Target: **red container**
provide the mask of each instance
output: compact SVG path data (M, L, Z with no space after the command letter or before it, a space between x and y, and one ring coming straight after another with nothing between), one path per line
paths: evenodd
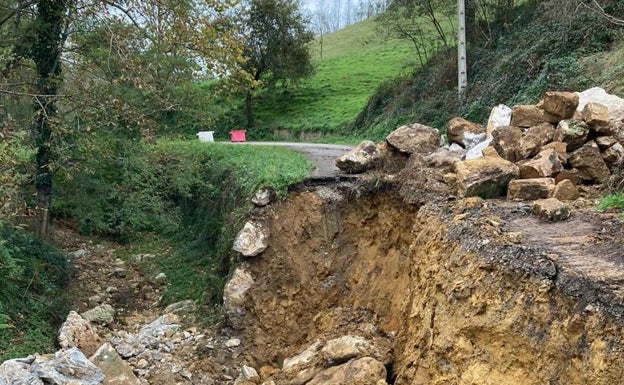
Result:
M245 135L246 131L244 130L233 130L231 131L230 132L230 141L233 142L245 142L246 140Z

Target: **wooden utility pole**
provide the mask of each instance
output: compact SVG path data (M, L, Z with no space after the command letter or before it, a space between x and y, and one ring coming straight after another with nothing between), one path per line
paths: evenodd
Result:
M465 0L458 0L458 72L458 95L461 100L467 88L467 65L466 42L466 13Z

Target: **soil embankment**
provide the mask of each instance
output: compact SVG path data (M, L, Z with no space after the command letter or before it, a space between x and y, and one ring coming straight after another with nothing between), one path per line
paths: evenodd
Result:
M253 276L254 283L246 293L245 312L236 322L245 348L241 362L259 369L264 381L273 380L277 384L305 383L309 378L281 369L285 362L314 344L349 335L391 344L392 357L384 362L388 371L387 382L401 385L430 384L621 384L624 377L624 318L622 221L610 214L600 214L579 208L567 222L555 224L535 218L523 204L474 198L409 205L393 192L380 192L353 199L354 190L321 188L297 193L263 214L271 226L270 246L261 256L243 260L240 265ZM316 371L326 370L333 363L325 360Z

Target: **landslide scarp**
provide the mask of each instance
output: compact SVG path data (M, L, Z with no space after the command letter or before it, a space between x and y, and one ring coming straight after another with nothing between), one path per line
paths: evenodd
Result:
M448 202L421 201L411 205L391 190L357 197L351 190L325 187L298 192L264 213L270 222L271 236L268 248L261 256L242 260L241 265L255 280L245 295L244 312L236 323L246 349L242 360L260 371L263 380L283 384L305 383L342 363L324 359L323 347L344 336L357 336L377 347L391 345L390 358L365 351L361 355L372 356L384 363L388 373L385 383L406 384L621 384L624 377L623 304L624 269L621 221L617 217L580 210L564 224L554 224L532 217L520 204L474 198ZM306 368L286 365L305 351L311 356ZM346 361L357 364L355 356Z

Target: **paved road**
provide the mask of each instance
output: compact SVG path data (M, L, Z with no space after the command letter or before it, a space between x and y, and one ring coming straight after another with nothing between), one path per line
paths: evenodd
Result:
M353 146L346 145L326 144L291 142L239 142L235 143L227 142L219 142L235 145L270 146L276 146L285 147L304 154L309 161L313 163L316 167L311 176L313 178L323 178L339 176L341 173L334 163L335 159L353 148Z

